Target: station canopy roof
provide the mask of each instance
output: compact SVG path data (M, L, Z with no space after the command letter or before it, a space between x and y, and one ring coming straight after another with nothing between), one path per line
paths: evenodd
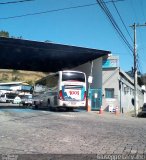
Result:
M110 54L110 52L101 50L86 48L67 45L57 44L49 42L40 42L27 40L8 38L0 37L0 68L3 69L9 69L24 70L35 71L50 72L54 72L65 69L69 69L85 63L93 60L106 55Z

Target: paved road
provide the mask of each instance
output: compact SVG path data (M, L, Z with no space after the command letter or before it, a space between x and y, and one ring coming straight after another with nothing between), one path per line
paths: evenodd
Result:
M112 114L104 114L100 115L95 112L86 112L82 110L77 110L73 112L52 112L45 110L35 110L16 107L13 106L8 108L6 107L0 107L0 154L21 153L41 153L64 154L122 154L126 155L131 154L146 154L146 118L137 118L125 116L116 116Z

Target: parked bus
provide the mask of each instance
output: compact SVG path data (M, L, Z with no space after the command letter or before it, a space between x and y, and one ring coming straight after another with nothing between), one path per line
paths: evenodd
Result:
M78 71L72 71L68 70L66 71L60 71L56 73L49 74L48 76L37 81L35 84L33 92L33 100L35 108L38 109L36 108L46 107L46 106L50 108L50 109L54 107L59 107L69 109L77 108L86 106L86 77L85 73Z

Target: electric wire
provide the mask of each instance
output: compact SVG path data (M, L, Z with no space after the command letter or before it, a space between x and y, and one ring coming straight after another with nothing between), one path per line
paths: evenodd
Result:
M141 63L142 65L142 60L141 60L139 55L141 54L137 54L137 61L138 69L142 74L143 72L142 66Z
M21 0L17 1L13 1L5 2L0 2L0 5L13 4L26 2L32 1L36 1L34 0Z
M130 34L122 18L122 17L119 12L117 7L116 6L115 2L112 0L113 5L118 15L119 16L122 23L130 38L133 43L133 39Z
M104 1L100 0L98 0L99 4L103 10L104 12L108 17L113 26L116 30L125 43L132 52L133 52L133 50L131 46L123 34L116 22L113 17L111 13L105 4Z
M136 2L130 1L131 2L131 6L134 14L133 18L134 17L135 22L139 20L139 16L138 18L137 13L136 10L137 12L137 7L139 3L137 5ZM140 39L143 39L141 38L142 36L141 30L137 30L137 32L140 32L136 35L139 35ZM139 64L138 65L139 68L138 69L141 70L143 69L139 67L141 67L141 65ZM139 63L141 62L138 60L137 63ZM136 8L134 7L135 5L136 3ZM137 53L137 55L138 55L138 54Z
M132 48L130 44L127 40L117 24L112 15L111 12L110 12L105 4L107 3L111 3L112 2L115 8L118 15L119 15L120 19L126 30L128 34L132 41L133 41L133 40L120 14L115 4L115 2L126 1L124 0L110 0L105 2L101 0L97 0L97 3L88 4L76 6L69 7L56 9L52 10L50 10L39 12L25 14L21 15L6 17L0 18L0 20L4 20L16 18L20 18L22 17L38 15L48 13L61 11L65 10L74 9L80 8L93 6L99 4L99 6L103 9L105 13L108 17L113 26L116 30L124 42L132 52L133 54L133 46ZM20 0L16 1L12 1L4 2L0 2L0 5L13 4L21 3L25 2L36 1L34 0ZM141 71L140 67L141 65L139 61L140 61L138 57L138 66ZM134 8L133 9L134 11Z
M79 8L86 7L88 7L93 6L98 4L96 3L91 3L93 4L88 4L84 5L76 6L69 7L56 9L44 11L32 13L29 13L20 15L7 17L0 18L0 20L4 20L18 18L29 16L31 16L43 14L55 12L67 10Z
M124 42L131 52L130 53L132 52L133 54L133 48L128 41L124 35L116 22L113 17L111 13L106 5L103 0L97 0L97 2L106 15L110 21L114 28L117 32L121 38Z
M33 1L37 1L35 0L15 0L17 1L12 1L4 2L0 2L0 5L12 4L19 3ZM114 2L121 2L126 0L114 0ZM111 3L113 1L110 0L108 1L104 2L106 3Z
M141 62L139 55L138 53L137 58L138 56L137 61L137 67L139 72L142 73L143 73L142 67L140 62Z
M133 39L130 34L121 16L117 8L115 3L114 2L113 0L113 5L118 15L119 16L122 23L130 38L133 43ZM138 69L140 72L141 74L142 72L142 67L140 61L140 59L137 60L137 65Z
M55 12L63 11L73 9L81 8L93 6L97 5L97 3L91 3L89 4L81 5L69 7L62 8L50 10L38 12L30 13L28 13L20 15L5 17L1 17L0 20L6 20L10 19L19 18L30 16L32 16L44 14ZM126 0L116 0L113 2L119 2L124 1ZM107 1L104 3L110 3L113 1Z
M145 23L145 15L143 7L144 5L143 6L143 1L141 0L139 4L142 17L142 19ZM139 64L141 68L143 74L142 66L141 64L142 62L145 66L145 60L144 62L145 57L144 59L143 54L142 51L140 55L139 53ZM140 37L141 37L142 37L141 30L140 31ZM141 39L142 39L142 38L139 38Z

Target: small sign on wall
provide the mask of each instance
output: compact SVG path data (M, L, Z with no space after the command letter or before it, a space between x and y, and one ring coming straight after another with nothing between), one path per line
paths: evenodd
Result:
M115 103L115 99L108 99L107 98L106 103L108 107L108 110L109 112L113 112L114 110Z
M118 67L118 62L119 64L118 59L104 59L102 62L102 68L107 68Z
M94 77L90 76L88 78L88 83L90 83L91 84L93 80L93 78Z

